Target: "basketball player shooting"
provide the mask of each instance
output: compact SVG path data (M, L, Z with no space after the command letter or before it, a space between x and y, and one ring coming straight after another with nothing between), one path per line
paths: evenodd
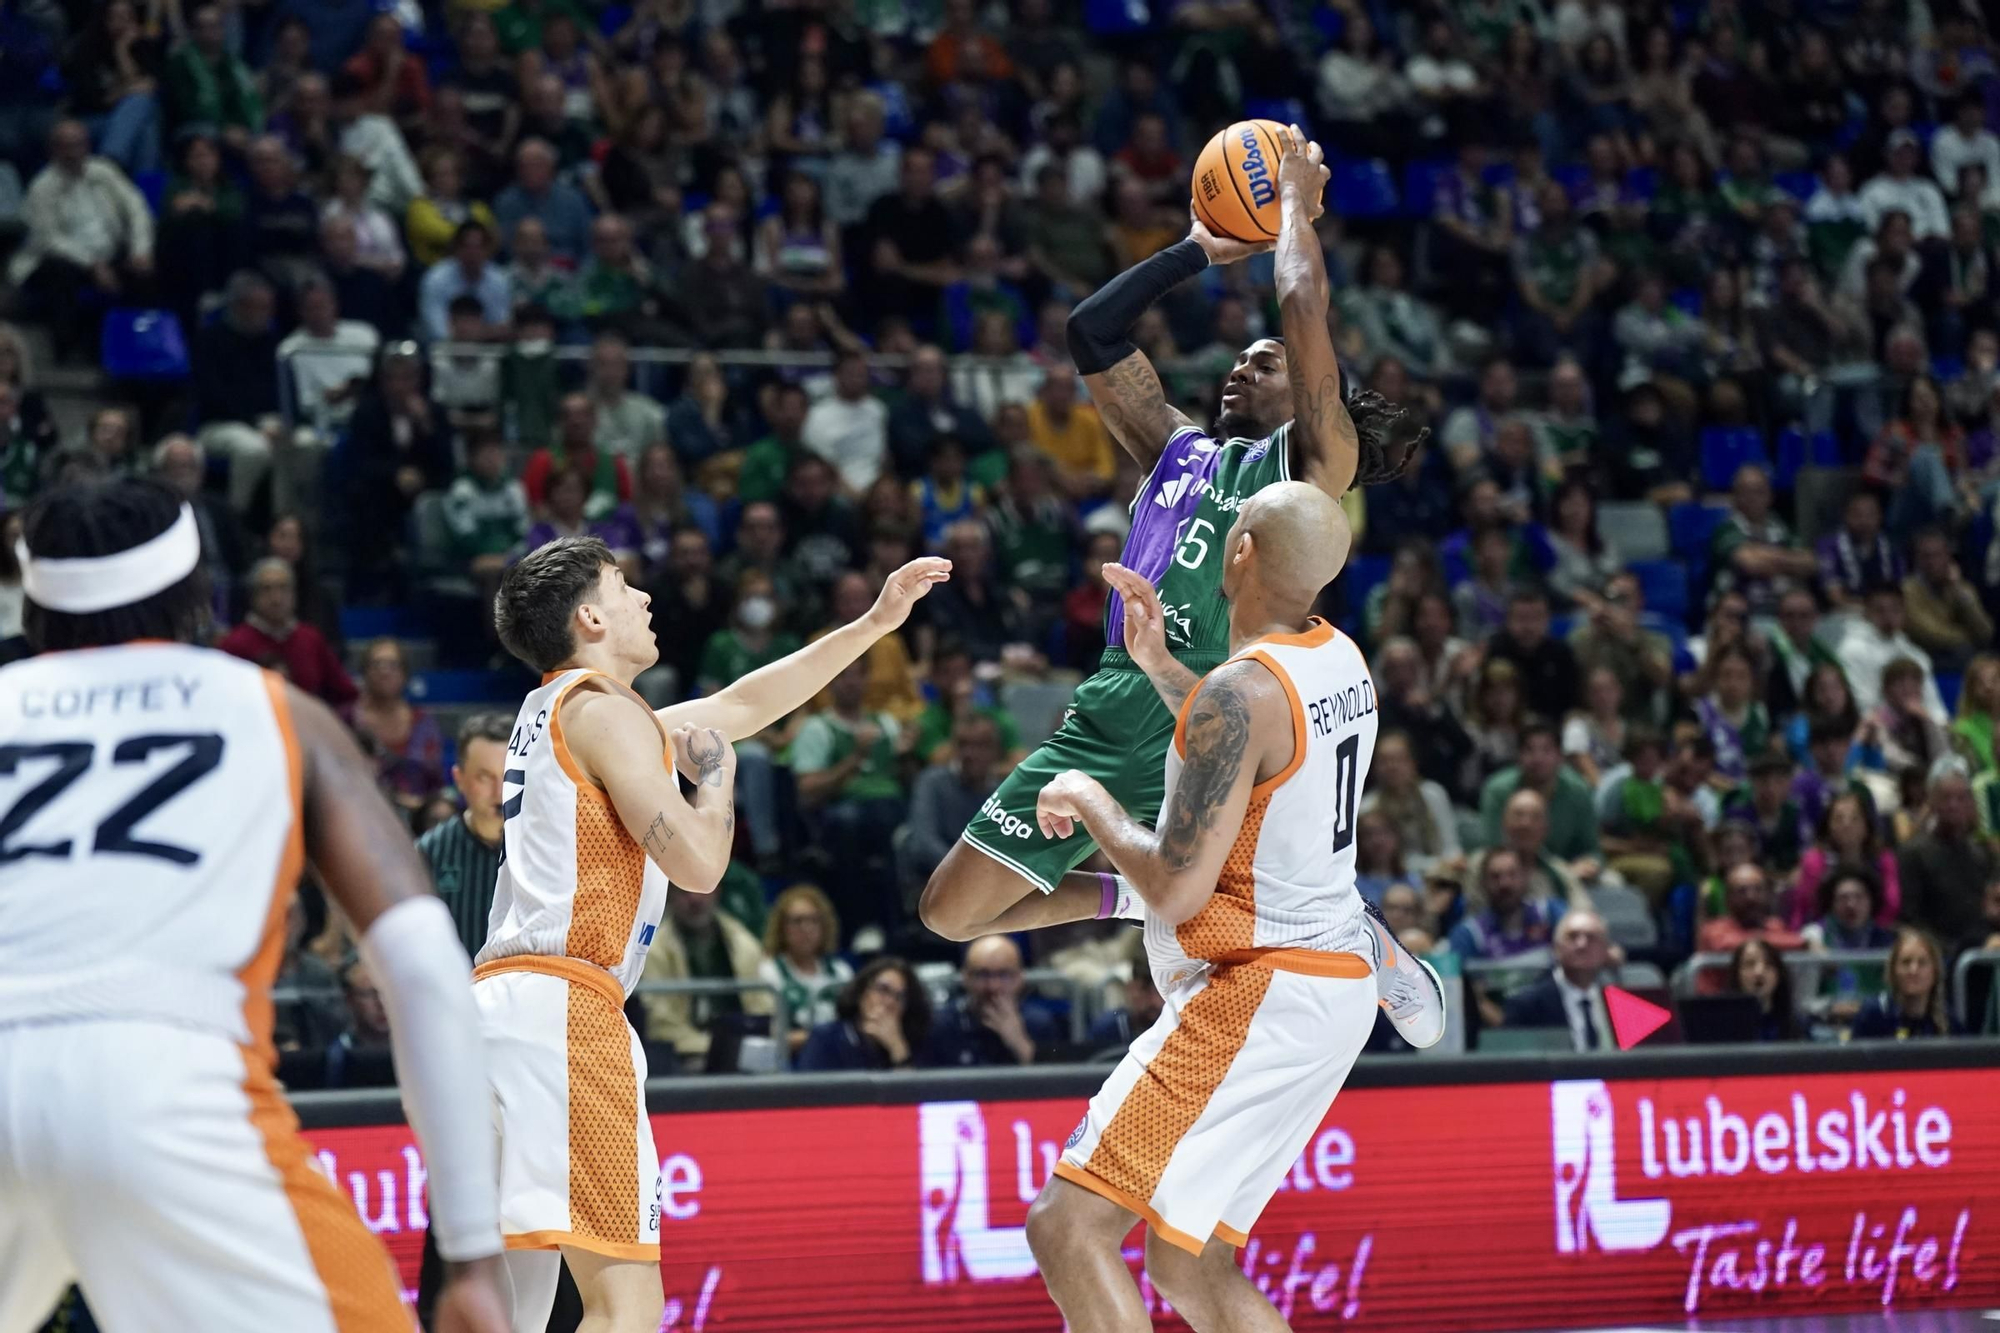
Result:
M1288 1327L1238 1267L1235 1252L1317 1128L1371 1031L1378 1002L1376 971L1390 956L1356 889L1355 811L1372 755L1378 720L1365 659L1352 641L1309 613L1315 598L1345 562L1350 538L1343 511L1322 489L1283 481L1249 499L1218 548L1232 655L1186 697L1162 773L1168 795L1155 832L1133 818L1096 777L1071 769L1040 790L1036 822L1051 837L1086 830L1144 901L1147 957L1166 1007L1097 1093L1028 1216L1027 1237L1050 1292L1071 1328L1099 1333L1142 1333L1153 1326L1120 1248L1136 1221L1149 1223L1144 1262L1153 1284L1198 1333L1275 1333Z
M195 513L157 481L129 479L58 487L27 512L20 556L26 636L40 654L0 672L0 1118L0 1333L37 1330L73 1281L105 1333L200 1329L207 1333L394 1333L411 1327L391 1260L342 1192L317 1169L274 1075L273 996L293 893L308 858L352 925L388 1012L399 1085L429 1173L429 1213L447 1274L432 1326L440 1333L504 1333L492 1115L464 949L401 822L376 789L374 766L327 707L265 669L200 646L208 596Z
M919 911L928 929L953 940L1095 918L1141 916L1145 908L1118 877L1075 871L1098 845L1087 828L1044 829L1035 816L1038 792L1057 774L1073 769L1092 775L1125 808L1152 819L1164 796L1164 762L1178 708L1199 677L1228 656L1228 612L1221 598L1222 541L1240 508L1265 486L1298 478L1335 501L1353 485L1373 485L1397 478L1426 435L1399 407L1366 390L1344 397L1328 326L1329 284L1316 232L1328 172L1320 148L1295 127L1279 128L1276 240L1251 242L1214 235L1197 217L1188 238L1121 274L1077 307L1068 327L1070 352L1115 439L1150 474L1136 499L1120 567L1149 588L1165 629L1152 679L1140 650L1126 640L1128 586L1115 576L1106 614L1107 646L1097 672L1079 686L1062 727L1010 774L973 820L925 887ZM1201 270L1274 248L1283 339L1261 339L1243 350L1222 386L1219 417L1207 433L1168 403L1156 370L1127 334L1152 303ZM1442 1035L1443 994L1419 965L1397 948L1399 966L1384 972L1382 996L1397 1030L1415 1046L1431 1045Z
M485 944L472 971L499 1130L500 1212L512 1326L517 1333L541 1333L549 1318L562 1263L567 1261L585 1310L580 1333L657 1333L664 1312L659 1263L658 1157L645 1107L646 1057L622 1010L640 977L672 883L691 892L712 893L727 868L734 830L732 741L754 735L804 704L877 640L904 623L913 604L949 575L949 561L919 558L891 576L868 614L714 694L655 712L631 690L631 682L659 658L647 593L628 585L603 541L561 538L528 554L506 573L495 601L496 626L507 649L543 675L543 684L526 697L509 744L503 782L503 855ZM683 796L676 770L693 782L692 798Z

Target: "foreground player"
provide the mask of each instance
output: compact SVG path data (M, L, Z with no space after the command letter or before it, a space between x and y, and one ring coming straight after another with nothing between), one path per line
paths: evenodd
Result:
M1378 729L1372 686L1360 649L1309 611L1347 556L1349 529L1337 503L1313 486L1281 482L1251 498L1219 547L1233 656L1201 681L1182 709L1164 771L1168 793L1157 833L1136 822L1095 778L1070 770L1041 790L1036 819L1048 834L1064 837L1081 823L1145 902L1147 955L1166 1007L1093 1099L1028 1217L1028 1242L1069 1327L1094 1333L1140 1333L1152 1324L1119 1251L1136 1220L1150 1223L1145 1259L1152 1282L1198 1333L1287 1328L1236 1264L1236 1250L1318 1126L1371 1031L1377 1003L1376 960L1388 961L1355 887L1355 813Z
M496 626L507 649L544 676L522 706L508 750L503 787L503 853L488 935L473 973L499 1123L500 1204L514 1330L540 1333L548 1320L562 1262L567 1261L585 1309L582 1333L656 1333L660 1323L658 1160L644 1103L645 1055L623 1012L661 918L669 880L685 890L711 893L727 867L733 838L733 740L754 735L809 700L880 637L903 624L913 603L949 574L947 560L918 559L891 576L870 613L709 697L653 712L629 687L659 657L646 593L627 585L610 550L597 538L564 538L532 551L506 573L495 601ZM676 767L695 783L692 801L682 796Z
M1327 327L1329 284L1313 223L1320 211L1327 173L1320 150L1292 126L1279 167L1282 215L1275 266L1284 340L1262 339L1244 350L1225 382L1213 436L1167 404L1158 375L1125 335L1157 298L1210 264L1232 262L1272 247L1215 237L1196 221L1189 238L1123 273L1077 308L1069 325L1071 352L1114 436L1151 474L1136 499L1121 564L1159 591L1174 679L1157 691L1123 634L1124 589L1116 584L1106 612L1107 646L1097 672L1079 686L1062 728L1014 770L976 816L926 885L919 912L928 928L953 940L1105 916L1138 914L1123 886L1073 871L1096 847L1085 829L1050 837L1033 815L1039 790L1056 774L1074 768L1097 777L1124 807L1151 819L1163 797L1163 761L1174 726L1173 710L1197 677L1228 656L1228 613L1218 594L1222 574L1219 539L1243 503L1269 483L1299 478L1337 499L1351 487L1395 479L1426 435L1399 408L1364 390L1343 404L1339 369ZM1443 998L1434 981L1399 948L1381 995L1397 1028L1414 1046L1430 1045L1442 1034Z
M400 1086L430 1174L429 1214L450 1274L434 1327L454 1333L503 1333L492 1118L464 951L404 828L375 789L374 768L330 711L268 671L193 644L207 598L194 513L157 482L124 480L59 488L28 512L20 554L26 636L43 655L0 670L0 1177L0 1333L37 1329L73 1280L106 1332L198 1329L206 1333L402 1333L411 1327L389 1259L345 1197L314 1165L273 1075L272 996L293 891L308 856L351 923L388 1008Z

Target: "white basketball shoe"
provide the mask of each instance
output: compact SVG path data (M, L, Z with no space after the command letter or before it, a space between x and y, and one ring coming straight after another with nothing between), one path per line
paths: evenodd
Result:
M1413 1047L1422 1049L1436 1044L1443 1036L1447 1016L1441 980L1433 966L1409 952L1394 935L1376 904L1363 901L1377 942L1378 952L1376 976L1379 1003L1400 1036Z

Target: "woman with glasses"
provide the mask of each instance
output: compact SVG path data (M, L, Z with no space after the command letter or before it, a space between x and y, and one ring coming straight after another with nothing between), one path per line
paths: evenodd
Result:
M797 1056L796 1068L806 1071L884 1070L909 1067L928 1036L931 1015L929 999L909 965L897 957L881 957L870 963L848 983L837 1001L837 1018L814 1028Z
M760 967L759 977L778 991L788 1023L788 1055L796 1056L813 1027L839 1018L833 988L853 979L853 968L832 953L840 939L837 914L824 892L815 885L800 883L780 893L765 923L764 944L767 957Z

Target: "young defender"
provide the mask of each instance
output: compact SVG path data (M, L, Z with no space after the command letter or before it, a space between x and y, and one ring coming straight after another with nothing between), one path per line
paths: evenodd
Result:
M473 973L498 1121L501 1214L516 1333L540 1333L548 1319L561 1264L567 1261L585 1308L582 1333L655 1333L660 1323L658 1161L644 1102L645 1054L623 1013L662 915L669 881L692 892L711 893L727 867L734 829L731 741L754 735L810 699L878 639L903 623L915 601L949 573L948 561L921 558L891 575L873 608L860 619L708 696L653 713L629 686L658 656L647 594L627 585L608 547L596 538L561 538L526 555L504 577L494 609L501 642L544 677L519 712L503 772L503 854L487 937ZM694 783L692 799L683 798L676 769Z

